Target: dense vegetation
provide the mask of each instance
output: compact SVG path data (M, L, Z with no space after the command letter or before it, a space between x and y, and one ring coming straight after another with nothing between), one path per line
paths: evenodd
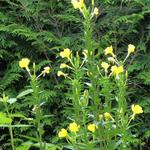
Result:
M79 117L81 113L72 101L75 97L73 87L78 87L80 95L87 96L89 93L89 107L85 109L91 116L87 123L93 120L92 115L97 115L109 110L103 106L99 106L99 112L92 114L97 109L92 106L92 94L95 90L89 87L91 83L98 85L101 92L98 96L101 100L100 104L104 103L104 98L107 94L109 99L113 99L118 92L118 85L113 81L98 79L99 77L94 78L97 82L96 84L92 79L87 77L86 71L95 72L90 65L100 65L102 61L105 61L104 50L108 46L112 45L117 58L121 61L126 56L128 43L136 46L136 52L126 61L125 69L128 69L128 81L125 95L129 111L132 104L138 104L143 107L144 113L140 115L131 123L132 129L129 131L132 136L127 139L132 150L142 149L141 150L149 149L150 127L150 61L150 0L95 0L95 5L99 10L99 14L92 18L91 28L87 28L88 23L84 18L79 10L74 9L70 0L1 0L0 5L0 94L1 99L0 106L0 148L5 149L11 149L10 132L13 128L14 142L18 150L37 149L40 147L36 138L38 134L42 134L42 138L50 149L48 150L54 150L63 143L68 143L64 140L60 140L58 136L58 131L62 128L67 126L70 122L75 121L81 123ZM94 57L89 60L90 64L80 70L77 66L75 71L66 70L67 74L71 74L72 82L68 78L58 77L57 75L61 63L68 63L67 60L61 58L60 55L64 48L70 48L75 59L72 61L77 62L76 66L81 63L80 58L84 59L82 54L83 50L90 46L88 43L91 43L91 50L94 49ZM31 64L30 68L39 75L45 66L49 66L51 69L50 74L44 76L37 81L33 78L29 78L28 72L20 68L18 64L21 59L25 57L31 59ZM42 107L41 126L41 130L37 134L38 121L37 113L41 113L35 111L37 106ZM3 104L3 100L9 100L7 106L13 121L8 120L8 115ZM91 34L91 39L87 42L85 31L89 30ZM91 0L86 0L86 5L91 7ZM112 105L116 107L116 102L113 101ZM80 56L76 55L77 50ZM32 66L34 61L36 66ZM120 147L125 150L128 148ZM38 103L38 97L41 101ZM116 112L115 108L112 112ZM10 121L12 126L10 129Z

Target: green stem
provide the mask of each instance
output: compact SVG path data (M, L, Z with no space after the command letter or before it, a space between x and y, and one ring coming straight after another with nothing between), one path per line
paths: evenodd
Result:
M73 94L74 100L73 101L75 110L76 116L80 116L80 103L79 105L80 97L80 85L81 87L80 82L77 76L77 75L75 75L75 80L73 80L74 84L73 82ZM77 121L80 121L80 118L78 118L79 120ZM77 74L76 70L75 73L75 74Z
M44 149L43 148L42 142L42 138L41 129L42 131L40 120L41 122L41 112L40 108L37 108L37 112L36 115L37 113L36 118L37 125L39 136L40 150Z
M43 148L42 141L42 135L41 131L42 133L41 122L41 117L42 115L40 105L39 95L39 91L38 87L39 89L36 76L32 76L31 80L31 84L33 91L33 96L37 106L36 111L36 120L35 120L38 131L38 140L40 144L40 150L44 149Z
M9 135L10 133L11 142L12 150L15 150L14 140L13 136L13 132L11 124L9 124ZM11 119L10 112L9 114L8 108L6 103L4 103L7 114L10 119Z
M122 136L123 144L121 146L122 148L127 145L124 144L127 142L125 142L127 138L127 129L126 131L127 125L127 121L125 115L127 102L126 104L126 85L124 75L123 73L122 76L121 74L117 82L119 91L118 94L118 98L119 112L118 116L120 116L121 124L122 132Z
M92 37L93 27L92 21L90 17L90 13L88 12L87 11L86 17L84 23L85 39L85 47L88 51L88 65L87 63L88 70L91 74L90 76L91 86L92 84L91 89L91 96L94 103L93 108L95 110L93 110L95 114L95 116L98 120L98 111L97 111L100 101L99 96L98 92L99 94L98 88L96 76L97 76L97 68L95 59L94 54L95 53L94 44L93 44L94 42Z
M9 126L9 131L11 139L12 150L15 150L14 141L13 137L13 133L11 123Z

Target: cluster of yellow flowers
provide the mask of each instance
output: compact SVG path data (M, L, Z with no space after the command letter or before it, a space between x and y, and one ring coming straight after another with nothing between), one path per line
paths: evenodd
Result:
M86 16L86 10L87 12L86 6L84 0L71 0L72 6L73 4L74 9L79 9L80 11L83 15L84 16ZM97 16L99 15L99 10L96 6L91 14L91 19L94 15Z
M81 125L77 125L77 123L73 122L74 123L70 123L68 127L69 131L70 131L76 134L79 130L80 126ZM69 137L69 135L66 129L62 128L58 133L58 137L61 138L65 138ZM93 123L92 123L88 125L87 128L87 129L93 133L96 131L97 126Z
M77 125L77 123L73 122L74 123L70 123L68 127L68 129L72 132L76 134L79 130L80 126L81 125ZM59 138L63 138L68 137L68 133L66 129L63 128L59 131L58 136Z
M78 125L74 122L69 124L68 129L72 132L76 134L79 130L80 126L81 125ZM143 113L142 107L138 105L132 105L132 106L131 108L134 116L137 114ZM60 138L63 138L68 136L68 133L66 129L62 128L59 132L58 135ZM95 132L98 127L93 123L90 123L87 127L87 129L93 133ZM114 120L111 114L107 112L106 112L103 114L105 121L109 121L110 120L114 121Z
M66 59L71 60L72 55L72 51L68 48L65 48L61 53L60 51L60 56L63 58L68 58ZM68 68L72 68L70 66L65 63L61 63L60 65L60 69ZM57 75L58 77L62 76L67 77L68 74L63 73L65 72L59 71L58 70Z
M114 76L118 77L118 75L124 72L123 64L125 61L129 56L129 55L135 51L135 46L131 44L129 44L128 47L128 52L126 57L123 62L123 63L120 64L116 57L116 56L113 51L113 47L111 46L107 47L104 51L106 56L107 55L111 55L111 57L108 57L108 61L112 62L113 64L116 63L116 65L111 66L111 74L109 75L116 75ZM102 62L101 65L103 69L104 67L104 70L107 74L108 70L108 69L110 66L111 65L106 62Z
M143 113L142 107L139 105L134 105L134 103L131 107L133 113L132 118L136 115L139 114ZM68 127L68 129L72 132L76 134L79 130L80 126L81 125L77 125L77 123L73 122L74 123L70 123ZM60 138L64 138L69 137L68 133L66 129L63 128L59 131L58 136ZM89 123L91 124L88 124L87 128L90 132L94 133L98 127L93 123ZM107 112L106 112L103 114L105 121L109 121L110 120L114 121L114 120L111 114Z
M131 119L135 119L134 118L135 115L143 113L142 107L139 105L132 105L131 107L133 114ZM70 123L68 127L69 131L76 134L79 130L80 127L81 126L74 122L72 123ZM58 133L58 137L61 138L67 138L71 140L73 139L69 136L69 135L68 131L66 129L62 128ZM98 128L96 124L92 123L90 123L90 125L89 123L87 127L88 131L89 131L93 133L95 132L97 128ZM115 121L114 120L110 113L106 112L103 114L103 116L106 122L107 121L111 120Z
M133 111L132 118L133 120L135 116L136 115L143 113L143 110L141 106L139 105L134 105L134 103L131 107L132 113ZM105 121L109 121L110 120L114 121L114 120L111 114L107 112L106 111L103 115L103 116L105 120ZM102 118L101 114L100 116L100 120Z
M27 58L23 58L19 61L19 65L21 68L25 68L29 73L30 75L29 63L30 65L30 60ZM44 67L43 71L41 73L38 77L42 76L41 75L45 76L45 75L50 73L50 69L51 70L49 66L45 67Z

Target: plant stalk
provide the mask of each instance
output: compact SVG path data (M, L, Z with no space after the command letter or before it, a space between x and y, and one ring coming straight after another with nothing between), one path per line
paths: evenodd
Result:
M11 142L12 150L15 150L14 140L13 135L12 125L10 123L9 125L9 135L10 133ZM6 102L4 102L5 108L8 116L11 120L10 112L9 114L8 108Z

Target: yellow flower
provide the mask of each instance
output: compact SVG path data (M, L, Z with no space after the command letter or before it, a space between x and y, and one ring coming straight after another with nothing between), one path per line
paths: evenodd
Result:
M134 103L131 107L131 108L133 112L133 114L139 114L143 113L142 107L139 105L134 105Z
M71 3L72 3L74 8L77 9L79 8L79 2L76 0L72 0Z
M111 119L114 120L110 113L106 112L104 114L104 119L107 121Z
M58 71L57 74L58 78L60 76L65 76L66 77L68 75L62 72L63 71Z
M71 54L71 52L69 48L65 48L67 49L64 49L64 51L60 52L60 56L63 58L65 58L65 57L69 59Z
M116 74L115 73L117 69L117 66L116 65L111 67L112 74Z
M73 5L74 9L79 9L83 8L85 4L84 5L84 0L72 0L71 2Z
M19 61L19 65L22 69L23 68L29 69L28 68L30 61L28 58L23 58Z
M96 129L96 125L94 124L89 124L88 126L88 130L94 133Z
M123 66L118 66L120 67L114 66L111 67L112 74L117 75L123 72L124 70L123 71Z
M131 44L129 44L128 47L128 55L130 55L130 53L134 53L135 49L135 46Z
M81 126L77 125L74 121L73 123L70 123L68 128L69 128L70 131L75 133L78 132L78 131L80 127Z
M103 63L102 61L101 65L104 69L106 73L110 65L108 63L104 62Z
M45 69L42 71L42 75L43 74L46 75L44 74L49 74L50 70L50 67L48 66L43 68Z
M61 70L63 68L68 68L69 66L67 64L63 63L61 64L60 65Z
M68 133L66 129L63 128L59 131L58 136L59 138L63 138L67 137Z
M111 54L114 58L116 56L114 55L112 46L109 47L108 47L103 51L105 51L105 55Z
M99 14L99 10L96 6L94 9L94 12L93 12L97 17Z

